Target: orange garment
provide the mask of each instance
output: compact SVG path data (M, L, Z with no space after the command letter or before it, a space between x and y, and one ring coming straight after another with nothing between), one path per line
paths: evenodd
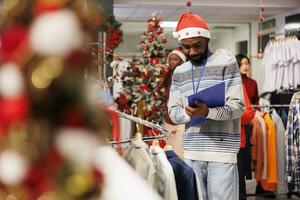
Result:
M246 109L243 114L241 118L241 129L240 142L240 146L241 148L245 148L246 146L246 136L245 125L249 123L253 119L254 115L254 111L251 106L250 101L247 94L246 87L243 85L244 100Z
M264 190L275 191L276 191L277 185L277 161L276 142L276 129L274 124L269 114L267 112L263 117L266 123L267 135L267 163L268 161L267 170L267 179L261 181L262 186Z
M253 121L252 119L252 129L250 141L251 145L251 157L253 162L253 166L255 171L255 178L257 182L261 181L262 177L263 167L264 163L263 147L263 136L261 123L259 121L257 117L254 117Z

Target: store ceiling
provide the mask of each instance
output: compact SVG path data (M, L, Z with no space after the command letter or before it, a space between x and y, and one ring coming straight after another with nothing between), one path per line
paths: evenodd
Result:
M192 4L191 11L200 15L205 18L209 22L250 22L256 20L259 13L259 0L192 0ZM186 11L185 0L114 0L114 14L118 20L125 21L144 21L150 18L152 12L159 11L162 18L167 21L171 21L178 20L180 14ZM263 4L265 9L264 14L265 17L275 16L275 15L286 12L300 7L300 0L263 0Z

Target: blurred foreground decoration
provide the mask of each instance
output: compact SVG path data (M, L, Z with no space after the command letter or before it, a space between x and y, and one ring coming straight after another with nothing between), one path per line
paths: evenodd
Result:
M84 72L92 73L92 61L91 56L83 46L92 40L97 31L94 27L99 27L102 22L102 18L90 3L87 9L83 4L83 0L4 0L1 15L0 37L1 41L0 56L0 199L15 199L30 200L34 199L73 200L88 199L100 196L104 183L103 173L94 167L93 158L93 153L100 144L109 128L109 124L103 113L98 111L92 100L87 98L87 87L84 77Z

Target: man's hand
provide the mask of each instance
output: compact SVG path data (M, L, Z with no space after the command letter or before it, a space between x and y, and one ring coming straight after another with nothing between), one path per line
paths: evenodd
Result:
M195 101L195 104L198 106L195 108L187 106L185 108L186 113L191 117L205 117L207 116L209 111L207 105L203 103L201 103L197 101Z

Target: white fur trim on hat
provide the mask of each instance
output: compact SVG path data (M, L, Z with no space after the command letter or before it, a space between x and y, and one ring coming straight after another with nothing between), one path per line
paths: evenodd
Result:
M180 51L175 49L169 54L170 57L171 54L175 54L179 56L183 62L186 62L186 56L184 55L185 54Z
M173 32L173 35L176 39L177 37L179 41L183 39L195 37L200 37L211 38L210 31L208 29L197 27L193 27L189 28L186 28L181 30L177 32Z

